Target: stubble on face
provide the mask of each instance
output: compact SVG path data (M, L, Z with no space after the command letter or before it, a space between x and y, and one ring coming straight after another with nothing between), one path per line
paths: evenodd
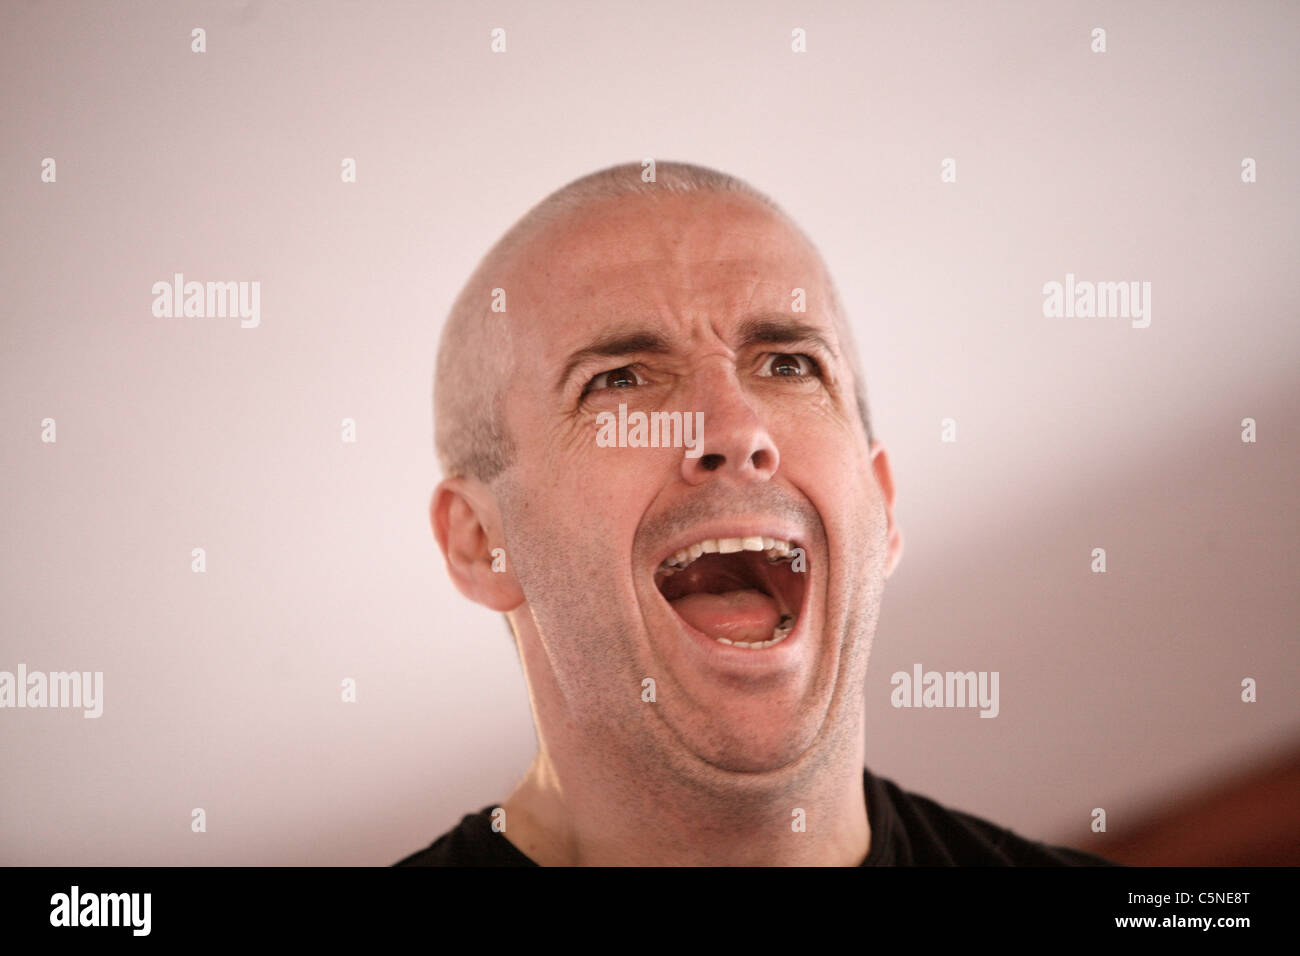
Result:
M715 197L657 204L580 212L536 245L511 278L516 374L507 395L507 415L520 449L516 464L495 482L509 556L527 602L520 610L525 665L541 734L574 749L592 766L639 767L635 786L651 792L673 779L743 801L750 778L752 800L766 799L779 770L792 787L830 761L861 758L862 693L887 562L887 521L854 403L847 368L837 369L839 392L781 406L773 400L753 401L781 448L784 462L770 481L739 488L719 481L686 488L680 477L680 449L595 449L591 412L556 399L549 388L558 358L612 318L649 314L678 336L714 346L726 336L726 318L700 321L701 314L734 313L773 295L823 268L801 238L768 213ZM810 530L818 567L816 653L808 673L769 699L770 709L751 707L698 675L666 673L658 642L671 638L650 631L654 600L638 560L700 520L755 513L785 517ZM643 680L651 676L658 683L656 703L643 701ZM791 272L762 273L785 258L795 263ZM724 265L729 278L714 287L706 280Z

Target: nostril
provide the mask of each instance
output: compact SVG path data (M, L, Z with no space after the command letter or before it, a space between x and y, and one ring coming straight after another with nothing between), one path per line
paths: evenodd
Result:
M753 465L756 470L761 471L765 470L771 467L772 459L771 453L765 449L759 449L752 454L751 459Z
M725 462L725 456L718 454L706 454L700 458L699 463L702 468L707 471L714 471L721 467Z

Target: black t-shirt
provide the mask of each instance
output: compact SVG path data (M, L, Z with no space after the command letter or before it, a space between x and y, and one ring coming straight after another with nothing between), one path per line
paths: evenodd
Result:
M923 796L905 792L889 780L877 777L864 767L864 784L871 835L869 852L862 866L1112 866L1113 862L1083 851L1028 840L1012 831L966 813L950 810ZM491 806L475 814L466 815L459 824L426 848L394 864L398 866L533 866L537 864L491 827Z

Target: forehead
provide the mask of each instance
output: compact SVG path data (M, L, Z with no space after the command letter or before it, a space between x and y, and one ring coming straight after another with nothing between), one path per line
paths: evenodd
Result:
M535 233L515 258L510 276L511 288L526 319L511 324L531 348L549 353L594 330L628 321L657 321L668 334L705 322L719 330L744 318L747 310L790 311L794 288L803 289L807 300L806 321L830 325L830 311L824 269L819 257L799 232L774 211L742 194L701 192L660 196L634 195L593 201Z

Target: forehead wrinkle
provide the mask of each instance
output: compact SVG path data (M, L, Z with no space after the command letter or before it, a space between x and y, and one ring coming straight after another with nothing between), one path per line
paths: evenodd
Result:
M556 382L555 391L562 391L575 369L593 357L607 356L614 357L637 353L651 353L664 354L672 351L672 346L668 337L652 327L639 326L602 331L588 344L571 353Z
M709 194L708 198L725 200L721 207L699 204L700 195L658 197L635 195L598 199L577 208L535 230L518 246L510 264L517 277L525 273L545 299L568 288L579 297L576 311L632 315L621 330L611 322L591 332L603 339L660 329L676 336L682 319L689 326L688 339L697 340L706 327L723 343L773 330L748 327L741 336L720 334L716 319L689 302L698 295L710 300L732 280L743 279L747 287L744 304L729 312L728 320L754 306L762 284L796 283L790 272L807 273L824 304L829 327L794 337L817 341L838 364L847 363L855 384L862 378L851 334L826 262L802 228L783 211L757 205L744 197ZM584 350L584 356L561 354L547 361L551 367L563 362L555 390L563 390L578 360L602 353ZM607 252L608 241L632 229L642 240L625 254ZM765 313L787 325L799 319L777 309ZM548 309L551 328L563 321L563 311ZM685 216L663 215L665 201ZM627 351L668 352L673 348L646 347ZM714 230L709 226L725 218L727 227ZM549 346L561 337L543 332ZM775 249L764 245L764 240L774 240Z

